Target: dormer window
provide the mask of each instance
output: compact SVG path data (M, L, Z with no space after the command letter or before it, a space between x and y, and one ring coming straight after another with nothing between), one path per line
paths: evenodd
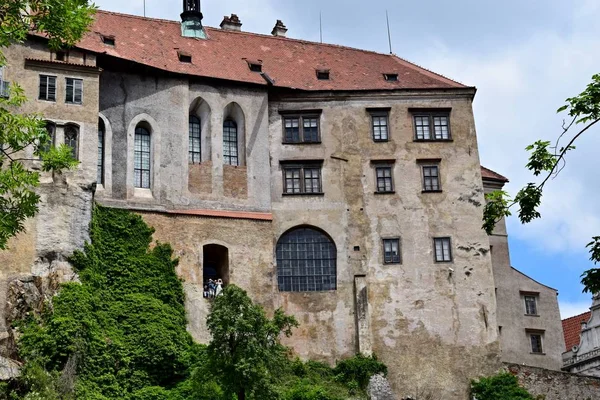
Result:
M63 51L58 51L57 50L55 59L58 61L66 61L66 53Z
M258 73L262 72L262 65L260 62L248 61L248 63L249 67L252 72L258 72Z
M394 82L398 81L398 74L392 73L387 73L383 75L385 80L390 82Z
M178 54L179 61L183 63L192 63L192 57L190 53L179 51Z
M330 78L330 71L328 70L316 70L317 79L320 80L329 80Z
M115 46L115 37L113 36L102 36L102 40L105 45L114 46Z

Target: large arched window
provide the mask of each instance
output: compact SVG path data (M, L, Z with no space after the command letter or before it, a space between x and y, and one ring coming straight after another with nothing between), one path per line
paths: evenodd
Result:
M64 140L65 144L71 148L71 154L74 159L77 159L78 151L78 127L71 125L65 126L64 135Z
M200 119L195 116L191 115L189 117L189 163L194 164L199 164L201 161L201 123Z
M142 126L138 125L135 130L134 151L134 187L139 188L150 188L151 166L151 138L149 130Z
M277 244L276 250L278 285L280 291L304 292L311 291L324 291L336 289L336 248L334 242L322 231L308 227L299 227L291 230L282 235Z
M97 175L97 184L104 184L104 152L105 130L105 126L103 120L99 117L98 128L98 152Z
M225 164L234 165L236 166L239 165L238 152L238 138L237 125L235 121L229 119L224 121L223 126L223 155Z

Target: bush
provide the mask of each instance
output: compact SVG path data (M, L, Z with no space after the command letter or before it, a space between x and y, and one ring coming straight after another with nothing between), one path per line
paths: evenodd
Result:
M348 385L358 384L359 387L364 390L367 386L371 377L371 376L379 374L387 375L387 367L382 363L378 361L375 355L368 357L359 354L354 357L346 360L340 361L335 367L334 372L338 381Z
M485 377L471 383L471 394L478 400L533 400L535 398L519 385L518 379L510 373L502 373L489 377Z
M285 400L343 400L343 397L331 393L323 387L319 385L315 385L304 383L299 383L290 390L285 396Z

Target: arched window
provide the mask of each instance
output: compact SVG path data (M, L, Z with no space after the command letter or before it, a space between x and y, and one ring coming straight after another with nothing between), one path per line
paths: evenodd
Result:
M224 121L223 126L223 155L225 164L234 165L236 166L239 165L238 152L238 139L237 124L232 120L229 119Z
M77 154L78 148L78 128L71 125L65 126L64 135L64 140L65 144L71 148L71 153L73 158L77 160L78 152Z
M97 176L97 184L104 184L104 152L105 130L105 126L103 120L99 118L98 127L98 153Z
M200 119L195 116L191 115L189 117L189 163L194 164L199 164L201 161L201 123Z
M135 130L134 151L134 187L139 188L150 188L151 164L150 156L151 154L151 141L150 132L144 127L138 125Z
M46 125L46 130L48 134L48 140L42 143L40 143L40 149L42 152L46 152L50 150L50 149L54 144L56 129L56 125L52 122L47 120Z
M336 289L336 247L332 240L323 232L309 227L300 227L289 231L282 235L277 244L276 252L278 284L280 291L304 292L311 291L324 291Z

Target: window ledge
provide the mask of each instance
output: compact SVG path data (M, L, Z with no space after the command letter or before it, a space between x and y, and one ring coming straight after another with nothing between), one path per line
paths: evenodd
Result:
M321 141L315 142L289 142L283 141L282 144L285 145L319 145L323 143Z
M83 103L76 103L70 102L66 102L64 103L68 105L83 106Z
M317 192L313 193L282 193L282 196L320 196L324 196L324 192Z
M538 314L524 314L525 316L532 317L540 317L540 315Z
M417 142L453 142L453 139L415 139L412 141Z
M384 262L384 265L402 265L402 262Z
M434 260L436 264L444 264L453 263L453 260L443 261Z
M441 193L444 191L440 190L422 190L422 193Z
M530 354L535 355L544 356L547 354L544 352L530 352Z
M134 188L134 194L133 192L134 197L150 199L154 199L153 198L152 190L147 188Z
M374 194L377 195L387 195L394 194L397 192L393 191L375 191Z
M389 142L389 139L373 139L374 142L378 143L382 143Z

